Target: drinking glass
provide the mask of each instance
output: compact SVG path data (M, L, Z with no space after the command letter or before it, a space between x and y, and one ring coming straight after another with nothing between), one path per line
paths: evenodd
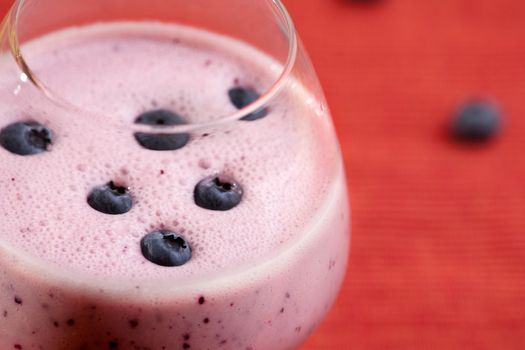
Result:
M349 246L349 213L342 157L320 84L287 12L280 0L16 0L0 27L0 218L0 348L58 350L121 349L221 349L262 350L295 349L312 333L332 304L344 278Z

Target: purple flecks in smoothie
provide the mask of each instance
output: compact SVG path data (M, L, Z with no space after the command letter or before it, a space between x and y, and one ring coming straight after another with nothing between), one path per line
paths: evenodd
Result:
M301 332L302 327L300 326L299 326L295 328L295 332L299 332L297 333Z
M194 294L185 294L183 304L181 308L178 303L172 305L168 303L161 308L161 312L165 319L165 324L161 325L154 323L155 319L155 308L160 306L159 304L148 301L143 303L144 309L144 313L138 313L135 307L130 307L128 296L132 298L143 294L130 289L135 289L133 288L127 288L130 294L124 295L120 299L109 299L102 295L101 296L93 295L93 297L86 298L83 290L79 289L77 295L76 289L72 295L68 294L72 291L68 289L62 289L61 286L54 286L46 282L46 283L37 286L37 293L31 293L32 291L28 290L26 286L19 285L8 294L4 296L7 298L6 306L11 305L13 296L16 292L23 292L25 302L23 307L18 307L17 313L22 312L26 315L32 316L32 314L35 309L35 316L31 320L31 324L28 324L28 327L33 327L38 330L40 334L51 333L49 336L45 335L39 335L36 337L32 337L26 333L27 338L23 339L24 348L34 348L38 350L39 345L46 345L45 341L49 338L57 339L57 343L62 341L60 338L62 334L66 335L71 344L72 350L90 350L101 349L99 350L108 349L119 349L125 349L129 347L136 350L142 350L149 349L153 350L163 348L172 349L176 350L181 348L186 349L190 349L190 343L192 348L207 349L216 349L222 346L221 348L232 348L241 350L243 349L247 350L258 349L265 349L272 348L271 346L265 346L265 344L277 344L277 340L273 340L272 333L275 333L275 329L278 326L288 324L290 328L289 330L293 332L294 327L293 323L290 324L293 320L301 317L301 314L296 315L294 308L294 302L285 300L283 297L290 298L290 296L286 289L283 290L283 283L279 280L277 284L271 279L267 285L263 285L255 284L253 285L261 288L260 294L260 298L255 300L254 296L252 293L252 288L250 287L249 291L241 290L237 289L238 286L232 286L235 288L230 292L228 289L228 294L224 295L216 294L214 289L205 288L204 290L197 290ZM245 152L249 152L250 156L241 162L239 161L240 157L234 152L233 157L229 157L229 153L223 157L222 153L227 151L222 149L218 149L216 154L205 152L201 152L197 149L195 154L188 154L188 157L193 158L189 171L190 172L197 172L202 170L195 167L195 161L204 156L208 157L210 158L206 158L207 162L203 162L200 164L202 168L207 169L207 168L221 167L224 162L230 161L234 164L230 164L231 171L234 171L238 165L237 162L243 167L246 178L250 178L250 175L254 175L253 171L257 175L261 174L261 173L252 169L250 162L254 162L253 159L259 158L258 153L254 155L251 154L252 148L247 149L249 145L246 145L247 147L241 151ZM134 176L134 181L139 184L143 174L146 178L148 178L143 181L150 180L152 181L147 183L162 182L168 184L173 183L169 181L174 175L172 174L179 172L182 178L187 178L184 170L189 170L185 168L178 171L177 164L177 157L166 157L167 162L163 163L159 160L154 162L145 164L143 173L138 173L137 167L130 165L130 169L129 176ZM101 259L88 255L91 260L81 259L73 259L76 261L81 261L80 270L88 265L93 269L94 273L98 275L100 273L103 277L106 269L111 278L114 270L116 275L121 273L117 268L128 267L127 263L129 262L132 269L124 269L125 271L134 270L131 272L139 274L143 269L142 265L137 264L136 268L138 272L135 271L135 265L131 265L134 261L132 259L134 253L132 248L127 253L124 259L120 259L121 254L112 254L119 257L113 260L115 260L117 264L116 268L111 267L111 259L106 259L106 256L101 253ZM99 223L102 228L101 233L108 228L111 228L112 234L111 239L117 240L114 246L117 249L113 251L118 253L118 249L123 247L130 239L132 233L136 230L141 231L133 228L137 221L135 221L133 215L130 220L122 224L119 222L114 224L110 219L106 220L108 222ZM248 338L253 334L254 334L258 331L247 326L247 322L250 322L249 318L253 315L260 318L259 308L265 308L270 306L273 314L270 316L275 318L276 326L273 330L268 326L261 330L260 336L257 336L256 340ZM205 243L206 241L207 227L202 229L201 225L207 224L206 220L200 220L200 218L194 218L191 214L193 213L188 214L184 205L180 205L180 207L177 211L174 216L178 217L182 213L188 215L188 219L184 219L180 218L181 223L180 226L186 226L189 230L198 231L194 235L199 237L195 238ZM60 242L58 243L67 242L63 244L68 250L69 245L74 244L75 241L82 247L90 248L91 244L95 245L95 238L91 243L90 232L97 232L97 230L88 229L90 230L86 230L86 239L82 241L79 239L71 238L66 236L62 239L50 240L48 234L34 235L35 236L43 237L51 242ZM209 251L203 250L199 250L199 264L203 263L203 268L201 265L195 264L191 266L191 271L193 275L193 269L200 273L201 269L205 270L207 261L211 259L207 255ZM79 181L83 181L86 179L90 181L90 177L99 176L91 174L91 168L95 166L89 163L89 167L86 171L82 172L75 171L75 169L71 169L72 176L78 177ZM202 134L203 139L199 141L199 146L204 145L222 137L220 130L216 130L207 138L208 134ZM151 201L147 203L144 201L140 202L144 205L145 210L154 214L157 209L155 206L167 202L159 199L158 203ZM301 129L300 140L301 141L308 139L309 134L308 130L301 130L303 124L307 125L308 118L301 118L301 125L293 125L294 128ZM106 172L113 174L124 174L128 172L119 171L122 163L128 164L127 158L120 163L115 165L115 169L111 169L103 168L104 176L106 176ZM260 198L255 194L264 193L270 193L270 191L257 191L252 190L250 199L253 199L254 206L258 205L258 199L262 202L266 202L266 197ZM293 288L290 292L294 293L294 300L297 299L298 301L302 300L302 290L294 284L289 284L293 286ZM273 152L273 148L279 148L280 143L271 144L268 153L270 156L269 163L273 164L276 157L272 156L277 152ZM277 303L281 303L282 308L280 308L274 304L272 308L269 304L270 300L267 300L267 295L271 294L273 300L274 296L275 292L278 300ZM24 187L26 181L25 176L22 171L21 173L23 175L13 174L11 175L16 177L17 184L23 184L19 187ZM184 335L182 333L191 329L199 324L200 321L201 325L206 324L206 326L201 326L199 330L199 334L194 332L193 330L191 342L189 333ZM97 147L93 146L91 150L87 148L83 148L87 154L89 152L96 163L98 157L94 156L98 153ZM140 189L145 193L137 193L146 196L154 196L153 194L149 194L154 190L158 190L158 188L148 188L148 186L144 186ZM166 208L166 214L164 213L167 218L161 217L160 219L156 217L154 219L159 221L168 222L169 219L173 220L171 211ZM46 311L42 309L41 305L44 301L48 302L51 307L52 312L50 316L48 316ZM0 346L5 340L5 347L8 349L13 346L16 340L14 339L0 340ZM98 309L100 309L100 312L89 311L90 304L94 301L100 302ZM302 150L304 146L309 148L310 144L308 140L303 142L294 142L298 146L297 148ZM299 94L297 101L292 101L302 107L302 97L303 93L300 85L298 94ZM236 136L228 140L239 140L239 134L243 135L244 131L240 132L236 129L232 131L232 136ZM39 302L31 299L27 299L30 295L41 295L45 297ZM236 328L240 325L242 327L238 330L237 339L231 337L231 329ZM281 242L286 243L289 239L279 239L282 237L278 236L276 240L272 235L271 242ZM322 256L324 264L318 268L319 270L326 271L326 261L329 257ZM274 183L274 181L263 181L259 182L254 180L253 184L255 188L259 183L263 184ZM11 318L14 319L15 309L9 313L10 320L5 320L5 324L11 323ZM122 241L118 241L119 237L124 236L119 232L120 228L126 235L129 233L130 237L126 237ZM223 323L226 324L226 331L221 331L222 321L217 319L222 317L226 317ZM311 169L307 165L316 164L314 157L311 161L305 162L305 169ZM127 152L115 152L120 158L126 158ZM266 245L263 244L254 246L253 250L255 250L254 255L260 254L257 250L260 246L264 247ZM145 227L153 223L148 222L148 218L145 218L143 223L139 224ZM150 328L152 324L150 324L153 319L153 324L157 327L157 332L153 333ZM104 333L108 328L112 329L112 336L105 336ZM215 239L217 236L217 232L210 232L210 239ZM159 100L159 105L164 106L169 100L162 99L164 100ZM228 303L224 297L229 298L235 298L236 302ZM49 298L56 300L52 300L48 299L46 294L52 289L56 295L56 299L52 293L49 293ZM68 318L73 316L77 323L70 324ZM240 77L245 84L247 79L247 78L242 72ZM239 220L237 214L234 219L236 220L235 225L230 225L236 227L241 220ZM59 255L62 254L61 245L58 245L56 249ZM77 195L79 191L82 191L80 183L76 191L78 192L74 194L73 199ZM124 104L126 109L133 109L134 105ZM167 191L159 190L157 194L161 197ZM97 283L96 285L90 286L90 291L100 287ZM301 110L302 114L306 114L306 117L308 117L309 110ZM291 141L297 141L293 133L289 132L290 136L293 140ZM106 162L106 158L110 158L109 156L105 158L102 154L100 158L104 159L104 163L101 163L101 167ZM120 322L111 323L114 317L120 319ZM228 75L227 78L230 83L232 78L236 75ZM245 241L250 245L253 243L251 241L248 236ZM161 278L165 279L164 274L167 273L163 270L160 274ZM213 335L218 331L221 335L214 339ZM79 231L71 229L69 230L58 230L60 231L77 232ZM86 42L90 44L91 37L86 36ZM250 261L249 260L242 261L243 264L249 265ZM54 253L54 251L43 257L46 259ZM252 217L252 212L248 212L248 220ZM54 322L56 330L51 325L56 317L57 321ZM169 326L169 329L173 329L173 331L168 331L168 326L171 321L173 326ZM49 224L45 227L57 227L59 226ZM148 103L149 99L142 103L145 107ZM82 124L81 118L77 118L79 125ZM313 305L312 309L317 310L318 305ZM195 312L197 308L206 312ZM239 249L241 253L248 250L243 248L244 249ZM220 251L223 249L214 249L211 254L216 251ZM176 338L165 337L169 334L170 334ZM74 45L76 45L76 39L72 37ZM257 61L253 65L257 71ZM98 171L95 167L92 173L97 173ZM239 85L239 78L236 78L236 84ZM232 308L235 304L235 309L228 309L228 305ZM169 39L174 38L171 35L168 39L168 47L169 45ZM70 341L69 334L74 334ZM126 142L126 138L122 136L123 142ZM10 179L9 175L5 176L6 180ZM39 223L40 217L34 219ZM261 176L267 177L264 171ZM124 34L124 42L126 42L127 38ZM35 232L37 230L33 227L31 231ZM279 227L280 221L274 226ZM266 237L266 235L261 235L257 234L257 236ZM87 136L86 138L87 142L91 143ZM79 226L84 223L79 220ZM302 335L296 335L295 339L298 338ZM170 94L177 94L177 92L170 92ZM11 187L18 187L13 183ZM119 260L123 260L122 267ZM175 317L177 311L181 313ZM273 348L280 348L280 344L279 346L274 346ZM307 324L303 324L302 327L307 327ZM135 339L136 343L131 341L131 339ZM98 265L97 266L99 260L103 261ZM206 294L205 298L200 293ZM219 60L213 62L219 64ZM277 140L280 134L275 136ZM79 156L83 157L85 154L83 153ZM320 196L312 196L316 199ZM192 226L198 226L197 230ZM217 266L223 263L219 261ZM132 329L138 326L138 328L132 331ZM150 342L146 344L146 338ZM99 128L102 129L110 129L110 127L106 128ZM37 183L34 188L38 189ZM113 296L112 292L107 295ZM64 315L63 311L69 312ZM244 327L248 328L245 333ZM128 275L124 275L123 278L128 277ZM133 287L136 285L132 284L129 286ZM190 303L190 305L185 305L184 303ZM93 329L87 329L83 327L88 327ZM81 254L86 250L82 250L80 253ZM150 300L157 300L155 297ZM145 38L140 37L140 41ZM105 137L100 137L100 139L105 139ZM231 143L235 143L237 141L231 141ZM295 157L293 164L295 167ZM236 260L234 265L238 265ZM130 284L134 280L130 279ZM189 301L185 298L189 296ZM136 323L133 318L137 318ZM183 332L179 332L181 327ZM176 187L185 187L183 186L173 186ZM71 249L72 253L76 250ZM253 66L250 62L250 68ZM289 127L288 125L284 125L284 127ZM257 145L254 144L253 147L257 147ZM260 222L264 221L262 217ZM286 307L286 313L283 312ZM260 343L261 341L263 345L261 347ZM202 64L203 60L198 63ZM191 40L183 40L188 42ZM99 45L95 42L95 46ZM84 49L79 45L80 49ZM213 69L215 69L215 65L214 63ZM291 97L295 99L295 95ZM152 101L152 105L156 105ZM111 113L115 110L111 109ZM323 128L319 128L321 132ZM74 168L74 164L70 165ZM177 168L177 172L173 170ZM273 221L270 225L274 225ZM207 247L203 243L202 246ZM146 270L146 274L150 273ZM140 280L137 276L136 280ZM138 285L136 289L140 289ZM262 305L266 303L266 307ZM31 317L27 317L26 319L30 319ZM98 318L100 322L96 322ZM243 142L238 141L243 145ZM266 146L261 148L266 149ZM184 155L179 158L184 158ZM279 182L275 181L276 185ZM98 242L96 247L99 247ZM239 286L244 288L244 285ZM28 328L29 331L33 328ZM11 333L16 335L16 332ZM65 130L64 131L69 132L69 130ZM309 211L306 209L302 211ZM303 212L301 211L297 210L297 212ZM273 229L271 231L278 231ZM179 281L185 279L178 279ZM1 345L0 348L4 349ZM50 44L54 45L56 44L52 43ZM45 66L42 68L45 70ZM304 123L303 120L307 120ZM279 163L276 160L275 163ZM8 185L10 183L6 181ZM174 198L178 198L175 195ZM149 208L150 205L153 208ZM60 215L64 215L62 212ZM295 227L293 230L295 233ZM52 231L50 234L54 234ZM35 246L39 246L36 243ZM134 247L131 244L130 247ZM76 269L78 266L74 266ZM270 273L269 276L273 276ZM147 295L145 291L144 295ZM279 317L275 317L275 316L279 315ZM16 322L19 322L17 318ZM69 326L74 326L75 326L70 328ZM264 324L260 326L266 326ZM52 332L49 332L50 328ZM206 301L211 301L207 303ZM58 321L60 324L60 329ZM248 171L252 172L251 174ZM5 282L9 283L10 281Z
M15 343L14 348L19 350L23 349L21 345L20 344L16 344Z
M73 319L68 319L66 322L67 325L71 327L75 325L75 320Z
M14 302L19 305L21 305L23 302L21 298L17 296L14 297Z
M59 327L59 323L56 321L54 321L53 324L55 328L58 328Z
M328 269L330 270L336 265L336 261L332 259L329 261Z
M7 310L4 310L3 315L4 319L5 318L9 315L8 314Z

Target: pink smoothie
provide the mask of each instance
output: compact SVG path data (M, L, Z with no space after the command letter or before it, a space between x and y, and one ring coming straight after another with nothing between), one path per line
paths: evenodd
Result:
M143 112L160 108L174 111L191 123L207 122L238 111L228 98L228 90L239 85L264 92L276 81L282 67L259 50L232 39L187 27L152 23L112 23L70 29L45 36L24 45L23 52L33 71L56 95L71 104L71 108L51 103L44 95L26 83L7 56L0 58L0 128L18 121L37 120L53 131L55 138L49 151L33 156L17 156L0 147L0 349L86 350L111 349L211 349L272 350L296 348L321 320L333 301L344 275L348 246L348 209L340 155L329 115L299 82L291 78L279 97L271 101L266 118L253 121L242 121L192 132L190 142L180 150L160 152L142 148L134 138L134 120ZM185 236L192 249L192 259L180 267L162 267L147 260L141 253L140 240L155 229L169 229ZM210 211L194 204L193 189L202 178L219 173L235 179L245 190L240 205L228 211ZM130 188L134 207L123 215L106 215L91 208L85 200L92 189L111 180Z

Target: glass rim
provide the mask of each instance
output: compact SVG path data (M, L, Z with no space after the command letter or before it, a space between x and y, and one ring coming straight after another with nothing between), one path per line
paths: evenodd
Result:
M281 0L266 0L276 9L281 16L283 21L287 36L288 46L287 58L278 77L272 82L271 86L258 97L255 101L231 114L222 116L206 122L184 124L166 127L162 132L188 132L196 130L218 126L236 121L262 109L266 106L283 90L294 67L298 53L298 38L294 23L288 11ZM31 83L49 99L54 103L64 108L75 110L84 110L70 102L63 99L56 95L32 72L23 55L18 34L19 20L26 0L16 0L8 13L0 31L1 36L7 35L9 50L13 56L21 72L21 81ZM151 130L148 126L135 125L134 129Z

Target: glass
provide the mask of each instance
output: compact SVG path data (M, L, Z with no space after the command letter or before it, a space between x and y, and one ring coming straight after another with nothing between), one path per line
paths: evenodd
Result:
M11 349L286 349L297 348L319 324L333 302L344 277L349 246L349 214L342 158L320 85L283 4L277 0L147 0L89 0L17 0L2 24L0 66L0 206L3 226L0 232L0 312L0 348Z

